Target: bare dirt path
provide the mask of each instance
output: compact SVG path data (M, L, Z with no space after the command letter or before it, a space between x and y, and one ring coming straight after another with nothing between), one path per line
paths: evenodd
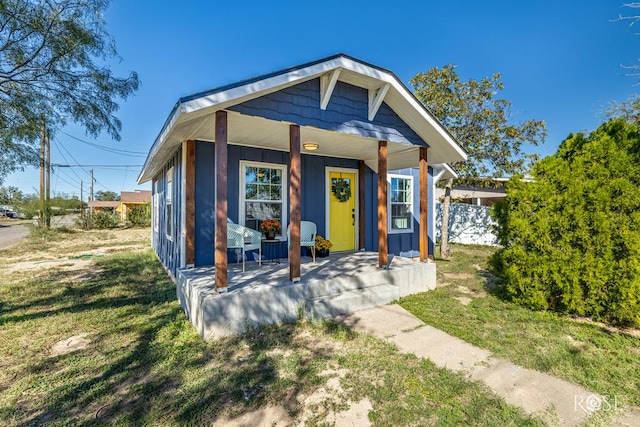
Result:
M29 233L29 228L23 225L16 224L14 225L4 224L0 224L0 249L14 244L19 242L26 237Z

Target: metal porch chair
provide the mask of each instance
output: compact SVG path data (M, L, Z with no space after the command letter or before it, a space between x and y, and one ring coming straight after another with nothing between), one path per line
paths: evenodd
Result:
M242 265L242 271L245 272L245 252L248 250L258 249L259 253L259 265L261 265L262 256L261 253L261 240L262 234L257 231L238 224L228 223L227 226L227 245L228 249L241 249Z
M315 255L315 240L317 232L317 228L315 222L305 221L300 221L300 247L310 247L311 249L314 264L316 260ZM290 224L287 228L287 235L288 247L290 247Z

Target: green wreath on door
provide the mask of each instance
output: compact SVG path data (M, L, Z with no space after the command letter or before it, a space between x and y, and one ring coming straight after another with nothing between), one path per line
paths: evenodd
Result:
M332 180L332 191L333 195L337 198L339 202L343 203L349 200L351 196L351 190L350 179L337 178Z

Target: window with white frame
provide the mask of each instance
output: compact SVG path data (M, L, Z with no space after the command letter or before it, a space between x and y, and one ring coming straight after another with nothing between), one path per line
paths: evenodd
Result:
M168 239L171 240L173 239L173 191L174 169L172 166L167 172L166 177L165 199L166 209L166 214L165 218L166 224L166 234Z
M159 215L158 209L159 189L159 181L155 180L153 184L154 189L153 200L153 213L154 219L153 217L154 231L158 233Z
M389 189L389 195L388 199L389 207L389 233L413 232L413 177L400 175L388 175Z
M239 223L249 228L259 230L260 224L267 219L277 219L282 225L281 233L286 232L286 166L277 164L246 162L240 162L240 208Z

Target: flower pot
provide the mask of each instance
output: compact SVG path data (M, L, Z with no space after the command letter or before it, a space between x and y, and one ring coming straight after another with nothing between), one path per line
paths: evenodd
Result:
M269 240L274 240L276 235L276 232L274 231L267 231L266 234L266 239Z
M328 257L329 255L330 250L328 249L316 249L316 258L321 258Z

